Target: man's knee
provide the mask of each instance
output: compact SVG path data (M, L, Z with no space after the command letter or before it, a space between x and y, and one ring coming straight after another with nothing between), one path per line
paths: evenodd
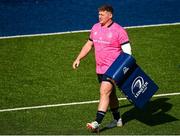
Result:
M113 85L109 82L105 81L104 80L101 84L100 91L101 96L102 95L106 95L110 96L110 95L112 92Z

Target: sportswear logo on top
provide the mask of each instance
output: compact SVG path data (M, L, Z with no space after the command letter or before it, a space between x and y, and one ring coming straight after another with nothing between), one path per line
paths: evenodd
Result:
M132 94L136 97L134 98L138 98L138 96L146 91L147 89L148 82L144 82L144 79L140 76L138 76L133 82L131 86L131 88Z
M110 38L112 38L112 33L108 33L107 37Z

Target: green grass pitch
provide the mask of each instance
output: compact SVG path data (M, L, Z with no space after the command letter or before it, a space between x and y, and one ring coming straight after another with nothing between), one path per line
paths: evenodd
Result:
M78 54L83 45L88 38L89 33L75 33L71 34L67 34L47 36L30 37L7 39L0 39L0 109L42 105L97 100L99 99L99 86L95 72L95 64L93 51L82 61L78 70L72 70L72 63ZM143 28L135 28L127 30L129 35L132 47L133 55L136 58L137 62L150 77L158 84L159 88L157 94L180 92L180 25L153 27ZM0 112L0 134L74 134L78 135L82 134L86 135L94 134L87 131L85 127L86 123L94 119L97 108L97 104L87 104L85 105L79 105L28 110L5 112ZM180 127L180 111L179 100L180 96L167 96L163 97L153 98L145 111L140 111L127 101L120 101L120 110L125 124L123 128L103 129L106 124L112 119L111 114L108 112L102 125L101 126L102 130L100 134L106 135L107 134L125 135L132 134L145 134L149 135L154 134L180 134L179 125ZM117 90L118 97L124 97L122 93Z

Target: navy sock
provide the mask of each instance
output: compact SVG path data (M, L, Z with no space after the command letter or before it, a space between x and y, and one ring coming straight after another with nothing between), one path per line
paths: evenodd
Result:
M96 121L99 123L97 124L101 124L102 121L106 113L107 112L101 111L97 111L95 122Z
M115 108L111 109L111 111L113 115L114 119L118 121L120 118L120 113L118 109L120 108L118 107L119 108Z

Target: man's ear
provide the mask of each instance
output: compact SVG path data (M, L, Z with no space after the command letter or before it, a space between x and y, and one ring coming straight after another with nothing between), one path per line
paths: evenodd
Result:
M109 13L111 19L112 17L113 19L113 17L112 13Z

